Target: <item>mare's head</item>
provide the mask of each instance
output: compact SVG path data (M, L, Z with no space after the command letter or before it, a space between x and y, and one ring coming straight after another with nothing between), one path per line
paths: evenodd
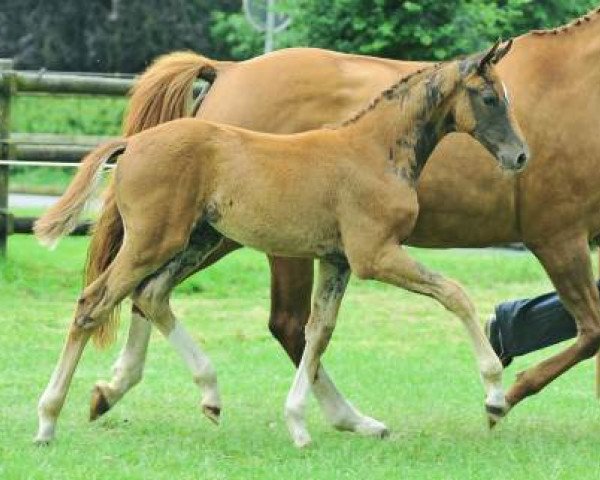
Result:
M462 78L451 111L454 122L453 126L456 131L468 133L482 144L496 159L504 170L521 170L526 166L529 156L529 150L515 117L506 88L495 71L495 65L509 52L513 40L502 46L499 41L485 53L473 55L458 61L458 73Z

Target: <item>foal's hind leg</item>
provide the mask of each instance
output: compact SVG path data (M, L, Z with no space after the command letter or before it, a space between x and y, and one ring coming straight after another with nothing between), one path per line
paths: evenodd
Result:
M142 308L147 316L157 327L181 356L192 373L194 381L203 392L201 403L202 412L214 423L218 423L221 410L221 402L215 370L208 356L204 354L180 322L178 322L169 305L169 292L164 292L160 276L143 286L135 295L134 301Z
M320 364L320 358L328 344L334 329L338 311L350 274L349 268L345 260L333 263L321 259L317 289L315 295L311 316L306 326L306 345L294 381L287 398L285 406L285 415L289 431L295 444L300 447L307 445L311 441L305 423L305 408L311 386L317 377Z
M431 296L460 318L467 330L470 337L486 392L485 406L491 426L508 411L502 387L502 366L479 324L474 306L459 284L430 271L412 259L402 247L395 243L390 242L378 248L365 244L357 251L346 250L353 271L360 278L371 278L415 292Z
M95 420L109 410L122 398L124 394L141 381L151 332L151 323L134 304L131 313L131 322L126 343L120 353L118 358L113 367L113 378L108 382L100 380L95 385L92 391L90 406L90 420Z
M173 235L165 239L158 236L146 237L147 241L126 240L111 265L93 282L85 288L78 302L73 325L57 367L47 387L40 400L38 408L39 418L38 442L46 442L52 439L57 419L65 399L73 373L92 329L101 323L112 309L136 288L143 279L162 265L179 250L183 249L185 241L177 241L185 237Z
M38 405L39 427L36 439L38 443L49 442L54 437L55 425L65 400L72 377L83 350L94 326L98 325L112 309L119 302L140 282L147 273L147 265L141 266L131 261L133 257L132 252L124 245L111 266L95 281L85 289L78 303L74 320L57 366L47 387L41 397Z
M131 322L126 343L119 355L113 368L113 378L108 382L101 380L97 382L92 392L90 407L90 418L94 420L108 411L134 386L141 381L142 377L151 330L151 322L138 307L132 305ZM224 256L240 247L240 245L223 237L207 224L200 224L193 232L186 250L179 255L164 272L168 272L171 276L167 283L174 285L181 283L184 279L214 263Z
M186 249L174 257L157 272L145 280L134 294L133 321L126 347L121 354L115 376L111 382L97 382L94 390L90 412L92 419L108 411L141 376L150 332L148 318L155 324L181 355L192 371L194 379L205 392L202 404L202 409L205 415L214 422L218 421L220 410L220 397L218 392L216 376L209 359L197 346L182 326L178 323L169 306L169 294L174 287L197 270L198 266L218 251L222 251L223 237L207 223L200 223L192 232Z
M39 421L37 434L34 441L39 444L45 444L50 442L54 438L57 419L64 403L71 380L85 346L91 334L90 330L84 330L78 326L73 322L66 338L61 355L49 382L40 399L38 405L38 417Z

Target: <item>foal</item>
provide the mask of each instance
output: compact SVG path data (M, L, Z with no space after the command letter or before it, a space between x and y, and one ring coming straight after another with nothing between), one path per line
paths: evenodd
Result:
M319 370L319 362L334 329L337 313L351 270L361 279L375 279L435 298L463 321L471 338L486 392L485 405L491 422L508 411L501 384L502 367L481 330L472 304L458 284L430 272L410 258L400 244L411 232L418 213L415 184L431 152L444 135L453 131L469 133L493 154L503 169L518 170L524 167L529 154L493 66L507 53L510 43L500 49L497 44L485 54L441 64L405 78L380 94L367 108L337 128L281 136L257 133L194 119L176 120L100 147L84 159L82 167L62 199L36 224L36 235L49 245L72 228L86 201L101 167L113 156L122 153L115 173L117 202L125 227L124 241L112 264L82 292L61 358L39 404L38 442L51 441L75 366L90 335L126 296L165 334L191 367L195 380L204 390L203 411L216 420L221 408L214 369L175 318L168 303L172 288L189 273L185 268L210 254L226 236L240 243L268 253L284 256L319 258L320 268L312 315L306 329L306 348L286 403L285 417L293 440L300 447L311 441L303 419L307 396ZM385 426L371 419L363 427L375 434L386 434Z

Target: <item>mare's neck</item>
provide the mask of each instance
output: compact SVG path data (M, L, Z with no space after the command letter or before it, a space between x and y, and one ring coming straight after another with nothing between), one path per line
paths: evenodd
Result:
M354 137L374 144L382 149L392 170L413 183L417 180L429 157L443 136L454 128L454 122L450 113L450 104L460 80L457 62L430 68L396 84L381 94L370 106L346 123L347 128L351 129Z

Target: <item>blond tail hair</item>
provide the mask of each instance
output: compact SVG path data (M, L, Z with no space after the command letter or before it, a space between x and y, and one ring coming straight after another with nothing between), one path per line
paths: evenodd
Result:
M34 223L34 232L41 244L53 248L61 237L70 233L76 228L79 218L84 210L87 203L94 192L99 181L102 168L113 156L123 152L127 144L127 140L119 139L107 143L96 148L83 159L74 178L58 202L54 205L40 218Z

